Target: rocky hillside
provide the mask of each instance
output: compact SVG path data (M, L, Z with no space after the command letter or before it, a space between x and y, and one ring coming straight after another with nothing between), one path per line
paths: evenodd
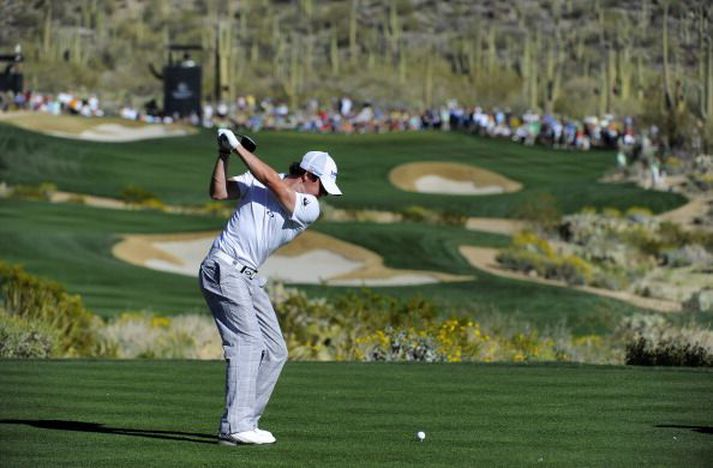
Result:
M443 103L448 98L459 98L462 102L539 109L577 115L614 112L661 118L663 106L680 114L677 119L699 118L705 121L713 107L713 80L708 66L711 4L705 0L515 0L511 1L359 0L248 0L238 1L216 0L39 0L35 1L7 0L0 4L0 48L7 53L18 42L26 56L24 67L29 87L52 91L82 88L99 91L109 99L160 97L161 83L149 72L150 63L159 71L168 59L168 44L197 44L203 48L191 57L204 66L204 94L224 101L246 93L274 96L298 104L311 97L325 98L348 92L353 97L416 107Z

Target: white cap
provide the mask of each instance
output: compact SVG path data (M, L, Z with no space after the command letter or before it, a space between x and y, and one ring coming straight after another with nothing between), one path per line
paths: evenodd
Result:
M329 195L342 195L341 191L336 184L336 180L338 172L336 164L327 152L319 151L309 151L304 155L300 164L301 168L313 174L319 178L322 185Z

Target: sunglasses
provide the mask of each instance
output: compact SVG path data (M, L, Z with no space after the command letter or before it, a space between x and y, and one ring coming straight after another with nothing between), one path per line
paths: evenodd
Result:
M320 196L326 196L328 193L325 189L323 185L320 180ZM313 182L319 180L319 177L309 172L307 172L307 173L309 177Z

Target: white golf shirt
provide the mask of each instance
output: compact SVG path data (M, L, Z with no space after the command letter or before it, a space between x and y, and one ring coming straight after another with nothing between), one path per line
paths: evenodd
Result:
M240 194L236 209L222 232L214 241L212 247L223 251L245 266L258 270L272 252L293 239L317 219L320 212L318 200L315 196L297 192L294 212L291 216L279 202L273 193L260 182L249 172L228 180L238 182Z

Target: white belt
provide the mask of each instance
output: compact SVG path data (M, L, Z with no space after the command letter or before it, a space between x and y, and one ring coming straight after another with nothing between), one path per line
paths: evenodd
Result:
M236 268L239 272L247 277L252 280L257 276L258 270L256 270L247 266L243 265L231 256L221 250L215 249L214 249L211 254L229 263Z

